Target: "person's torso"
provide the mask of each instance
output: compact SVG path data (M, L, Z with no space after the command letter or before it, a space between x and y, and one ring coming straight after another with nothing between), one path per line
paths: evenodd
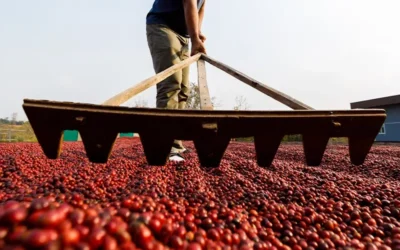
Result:
M163 24L167 26L179 34L187 37L188 35L185 18L183 4L182 0L155 0L151 9L147 16L146 21L147 24ZM200 9L204 3L204 0L197 0L198 9Z
M152 8L150 12L159 13L171 12L176 11L183 9L183 1L181 0L155 0L153 4ZM197 0L198 8L199 10L204 2L204 0Z

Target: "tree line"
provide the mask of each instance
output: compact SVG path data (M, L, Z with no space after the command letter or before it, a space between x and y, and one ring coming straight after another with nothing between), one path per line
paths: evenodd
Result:
M10 118L0 118L0 124L10 125L14 124L12 125L22 125L26 122L22 121L15 121L15 122L11 120L8 119Z

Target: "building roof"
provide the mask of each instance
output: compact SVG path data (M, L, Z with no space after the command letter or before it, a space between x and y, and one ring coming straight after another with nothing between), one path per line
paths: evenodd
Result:
M351 107L352 109L359 108L373 108L390 105L399 104L400 104L400 95L394 95L396 96L391 96L373 99L356 102L351 103Z

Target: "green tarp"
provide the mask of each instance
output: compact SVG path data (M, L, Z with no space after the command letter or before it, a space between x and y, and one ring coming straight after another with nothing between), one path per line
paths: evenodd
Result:
M78 139L78 131L72 130L65 130L64 133L64 141L77 141Z
M77 141L78 139L78 131L76 130L65 130L64 133L64 141ZM134 133L120 133L120 137L133 137L134 135Z
M120 133L120 137L133 137L134 135L134 133Z

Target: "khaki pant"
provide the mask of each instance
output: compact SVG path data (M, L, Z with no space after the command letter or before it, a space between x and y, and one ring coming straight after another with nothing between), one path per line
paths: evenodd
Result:
M147 40L151 55L155 72L158 73L186 59L190 56L189 47L189 39L180 35L163 25L151 24L153 25L146 25ZM156 104L157 108L176 109L185 109L188 97L190 93L189 76L189 67L187 67L182 70L177 72L156 85L157 87L157 99ZM185 150L181 141L175 139L171 152L177 153Z

